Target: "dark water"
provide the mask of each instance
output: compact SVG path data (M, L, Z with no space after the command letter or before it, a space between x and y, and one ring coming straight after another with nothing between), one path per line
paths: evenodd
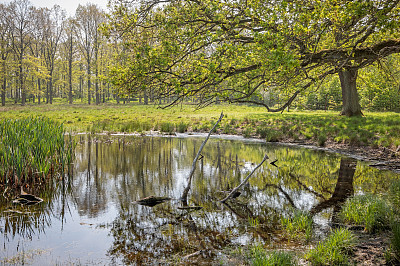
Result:
M207 250L207 262L218 262L220 251L228 247L259 242L276 246L287 244L279 231L280 218L298 209L313 212L317 230L326 227L332 220L332 216L340 207L339 203L355 193L378 193L385 192L393 179L398 179L400 175L375 169L349 158L317 151L252 142L216 139L210 139L202 153L204 158L198 162L188 200L188 205L204 207L200 210L181 210L180 198L187 183L187 178L194 158L204 138L198 137L181 138L141 137L79 136L72 180L69 184L59 181L51 186L30 188L45 201L35 206L21 206L13 204L3 196L0 200L0 226L2 245L0 253L0 264L57 265L76 264L80 265L97 264L104 265L177 263L185 256L201 250ZM218 201L227 195L223 192L235 188L261 160L266 153L270 158L251 178L239 197L223 205ZM153 195L173 198L152 208L135 204L136 200ZM276 167L269 163L277 159Z

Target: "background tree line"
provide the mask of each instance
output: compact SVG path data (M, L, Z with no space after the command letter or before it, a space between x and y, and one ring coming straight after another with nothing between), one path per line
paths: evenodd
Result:
M0 48L1 64L0 68L1 88L1 102L4 107L6 100L11 99L16 103L24 104L28 101L52 104L55 97L67 99L70 104L75 100L85 101L98 104L110 98L112 92L108 83L103 79L107 74L107 67L113 53L113 45L107 41L99 31L101 24L105 22L106 13L94 4L80 5L73 17L67 17L65 12L60 6L56 5L51 8L36 8L27 0L15 0L7 4L0 4Z
M55 98L63 101L100 104L111 100L119 102L120 98L125 101L133 97L137 102L146 104L153 102L160 104L173 103L185 89L179 89L184 81L174 84L171 76L163 80L164 84L173 85L178 90L171 90L166 86L162 90L150 82L149 75L141 80L142 84L130 83L137 75L164 63L165 57L171 57L181 48L169 46L163 53L149 57L149 47L171 42L168 36L161 36L162 29L155 27L148 28L132 27L135 23L151 25L151 19L157 20L164 11L156 11L154 18L143 16L150 21L141 21L131 13L132 7L114 4L113 12L109 14L94 4L80 5L73 17L67 17L65 11L57 5L51 8L36 8L27 0L15 0L7 4L0 4L0 80L1 102L3 106L8 102L24 104L28 101L39 104L44 103L52 104ZM394 53L358 71L357 87L362 108L377 111L400 111L400 61L399 56ZM233 91L216 88L217 84L209 84L204 94L185 94L184 101L191 102L214 99L205 103L228 100L243 87L251 87L251 91L245 91L246 103L261 102L270 107L278 109L285 105L295 89L288 86L283 90L268 86L253 84L238 78L221 84L226 87L233 87ZM290 108L313 110L340 110L342 103L342 94L340 81L337 76L325 76L322 83L313 84L306 90L302 90L291 103ZM224 70L217 67L219 56L207 55L207 49L204 58L213 59L206 74L215 82L218 75L223 74L227 76L239 71L243 72L254 69L233 67ZM189 60L182 67L186 77L191 76L190 87L201 81L200 75L194 76L199 65ZM131 64L132 57L142 57L135 77L122 66ZM117 70L120 74L127 87L121 86L115 76ZM248 36L243 35L239 41L244 44L253 42ZM225 39L223 57L229 49L236 50L241 48L228 46ZM102 30L104 23L115 28L107 31ZM176 25L166 19L166 23L176 31ZM185 34L191 38L188 28L183 27ZM255 80L257 76L247 75L248 80ZM245 50L246 59L253 60ZM203 41L196 39L202 46ZM189 16L181 12L181 16ZM160 74L155 74L158 79Z

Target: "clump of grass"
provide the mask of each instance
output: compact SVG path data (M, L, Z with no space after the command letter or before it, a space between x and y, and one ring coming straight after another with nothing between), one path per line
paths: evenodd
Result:
M187 131L188 127L188 124L183 122L179 122L181 123L176 124L176 129L179 133L183 133Z
M174 132L175 128L174 124L169 122L164 122L162 123L161 123L160 127L160 131L163 132L170 134L172 134Z
M323 132L322 134L318 134L317 138L317 142L318 146L322 146L321 147L325 146L325 142L327 141L327 137Z
M250 255L251 265L256 266L288 266L297 265L297 261L293 255L287 252L281 251L276 251L268 253L268 252L263 249L261 245L257 245L252 247L250 251Z
M269 142L278 142L282 137L282 133L277 130L269 130L266 137L266 141Z
M347 229L343 228L335 229L324 241L318 243L316 247L308 252L304 257L314 265L350 265L350 260L348 255L352 250L356 243L356 239L353 233Z
M395 258L399 263L400 261L400 224L398 223L397 223L392 226L392 232L393 234L391 238L391 247L393 250Z
M395 182L394 180L389 189L389 193L388 198L398 215L400 215L400 180L396 180Z
M393 211L391 207L387 204L385 200L375 195L365 194L367 195L358 195L351 198L346 201L341 210L339 214L339 218L345 223L356 225L363 225L368 232L374 232L378 230L387 228L390 226L393 216Z
M252 127L246 127L243 131L243 135L245 138L249 138L251 137L253 132Z
M261 125L256 128L256 134L260 136L260 138L265 139L267 136L270 130L266 125Z
M74 144L70 135L68 140L63 125L48 118L39 117L35 118L28 118L13 120L0 120L0 183L7 184L30 182L37 180L45 180L50 175L58 173L63 175L68 165L72 164Z
M293 215L290 217L285 217L281 219L281 225L285 234L289 239L294 240L305 240L306 242L310 240L312 236L312 228L313 224L312 217L308 214L304 212L299 211L295 211Z

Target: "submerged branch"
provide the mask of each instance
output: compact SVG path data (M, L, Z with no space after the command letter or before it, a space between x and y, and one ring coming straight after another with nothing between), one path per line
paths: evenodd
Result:
M188 183L186 187L183 192L181 199L182 201L186 202L188 193L191 187L191 183L196 167L197 160L198 160L201 155L202 150L207 142L211 134L216 128L218 124L219 124L223 117L223 112L221 112L221 114L218 120L213 127L209 132L206 138L200 147L198 152L192 164L192 166L188 179Z
M228 196L221 200L222 203L224 203L236 193L249 179L256 170L269 158L266 154L263 159L252 171L242 182L242 183L235 188L230 192Z

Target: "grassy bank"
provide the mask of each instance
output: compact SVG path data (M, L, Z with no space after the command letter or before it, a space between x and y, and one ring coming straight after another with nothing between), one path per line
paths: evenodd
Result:
M152 130L156 130L167 133L191 131L198 132L206 132L211 128L221 111L226 115L219 127L219 133L232 134L241 134L247 137L257 137L272 141L306 141L321 146L331 143L343 143L353 145L366 145L374 147L385 147L396 151L400 145L400 114L394 113L365 113L364 117L351 118L340 116L337 112L325 111L268 113L264 108L232 105L216 105L198 110L190 106L181 106L168 109L160 109L155 106L111 104L98 106L90 105L50 105L12 106L0 107L0 119L7 118L18 118L39 115L51 118L64 124L67 130L78 132L142 132Z

